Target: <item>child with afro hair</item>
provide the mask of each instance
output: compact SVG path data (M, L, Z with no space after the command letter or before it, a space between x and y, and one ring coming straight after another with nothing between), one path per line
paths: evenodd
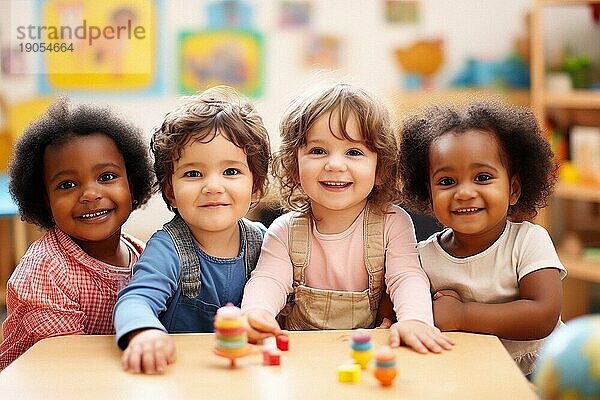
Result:
M32 244L17 265L7 284L7 318L2 326L4 340L0 345L0 371L40 339L54 336L74 334L113 334L114 330L111 317L117 293L129 280L132 268L143 249L143 243L120 231L131 213L150 198L153 179L148 147L141 131L106 108L88 105L73 107L63 98L54 102L42 117L30 125L16 143L9 165L9 190L19 209L22 219L46 230L44 236Z
M430 279L435 323L442 331L459 330L491 334L499 337L524 374L529 375L544 339L561 325L560 312L562 297L561 280L566 274L546 229L525 220L536 215L537 209L544 206L556 180L556 171L551 150L531 112L492 102L476 102L464 109L433 107L407 121L403 126L399 156L404 201L403 205L417 212L432 213L446 228L417 245L422 265Z

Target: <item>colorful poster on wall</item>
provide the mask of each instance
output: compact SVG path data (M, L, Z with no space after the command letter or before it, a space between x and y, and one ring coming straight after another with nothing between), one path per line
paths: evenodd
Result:
M384 11L385 19L388 23L409 24L416 24L419 20L419 0L384 0Z
M180 75L179 88L180 92L189 94L204 90L209 87L220 84L232 86L245 95L251 97L261 97L263 86L263 37L259 32L252 30L211 30L199 32L181 32L179 36L180 66Z
M336 36L324 34L325 35L315 34L307 37L306 52L306 64L309 66L324 69L336 69L340 68L340 62L341 46L340 39Z
M40 12L40 25L35 29L29 30L45 47L45 51L41 52L43 68L39 81L41 92L50 92L55 90L118 91L154 91L158 89L157 70L157 13L161 0L38 0Z
M208 24L209 28L221 28L225 27L234 28L248 28L252 26L252 20L253 8L245 2L240 0L219 0L217 1L213 1L207 5L207 10Z
M280 7L279 25L284 28L305 27L309 25L311 17L311 1L284 0L280 2L279 9Z

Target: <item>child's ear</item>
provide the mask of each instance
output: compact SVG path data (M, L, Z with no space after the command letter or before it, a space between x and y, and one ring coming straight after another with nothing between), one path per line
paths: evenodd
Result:
M258 202L261 196L261 192L263 192L259 189L257 189L253 191L251 198L251 202L254 203Z
M520 179L518 175L515 175L511 177L510 186L510 194L509 203L511 206L516 204L520 196L521 192L521 184Z
M171 208L177 208L176 200L174 194L173 188L171 184L167 182L164 186L164 196L167 200Z

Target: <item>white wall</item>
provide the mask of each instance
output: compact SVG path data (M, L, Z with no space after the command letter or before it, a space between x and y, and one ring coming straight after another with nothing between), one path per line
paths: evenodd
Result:
M383 0L321 0L312 2L314 17L310 28L318 32L338 35L342 41L342 68L329 76L340 77L369 89L374 94L385 98L400 85L400 75L390 54L394 47L407 45L417 38L444 37L446 63L437 80L438 85L443 86L458 72L468 57L501 59L511 50L514 39L526 32L524 16L530 6L531 0L421 0L421 22L414 26L387 25L383 20ZM286 104L319 74L303 65L301 51L306 32L298 29L285 30L279 27L277 21L277 1L247 1L254 5L254 26L264 32L266 49L266 79L263 97L256 101L263 117L276 146L278 121ZM176 104L178 96L176 92L176 36L181 29L202 29L206 22L203 11L208 1L165 0L160 22L163 29L160 35L164 47L161 55L167 62L163 71L165 90L158 97L102 94L77 95L74 101L89 101L112 105L150 134L161 121L165 113ZM155 197L145 209L134 213L127 225L127 230L145 239L171 216L159 197ZM26 99L36 94L35 80L30 76L9 79L0 75L0 94L10 102ZM9 24L8 0L0 0L1 33L5 44ZM10 5L29 15L34 15L34 0L12 0Z

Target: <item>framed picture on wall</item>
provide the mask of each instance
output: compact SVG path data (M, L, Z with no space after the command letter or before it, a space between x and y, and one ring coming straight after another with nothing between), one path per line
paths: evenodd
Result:
M179 34L179 60L180 66L179 91L188 95L215 85L227 85L233 87L248 97L256 98L261 96L263 88L264 62L263 38L262 34L254 30L230 29L194 32L184 31Z
M160 88L157 76L157 65L160 58L157 54L157 20L162 0L70 0L38 0L40 27L46 28L38 31L40 46L44 45L45 50L40 52L42 68L39 74L39 86L42 93L56 90L95 91L156 91Z

